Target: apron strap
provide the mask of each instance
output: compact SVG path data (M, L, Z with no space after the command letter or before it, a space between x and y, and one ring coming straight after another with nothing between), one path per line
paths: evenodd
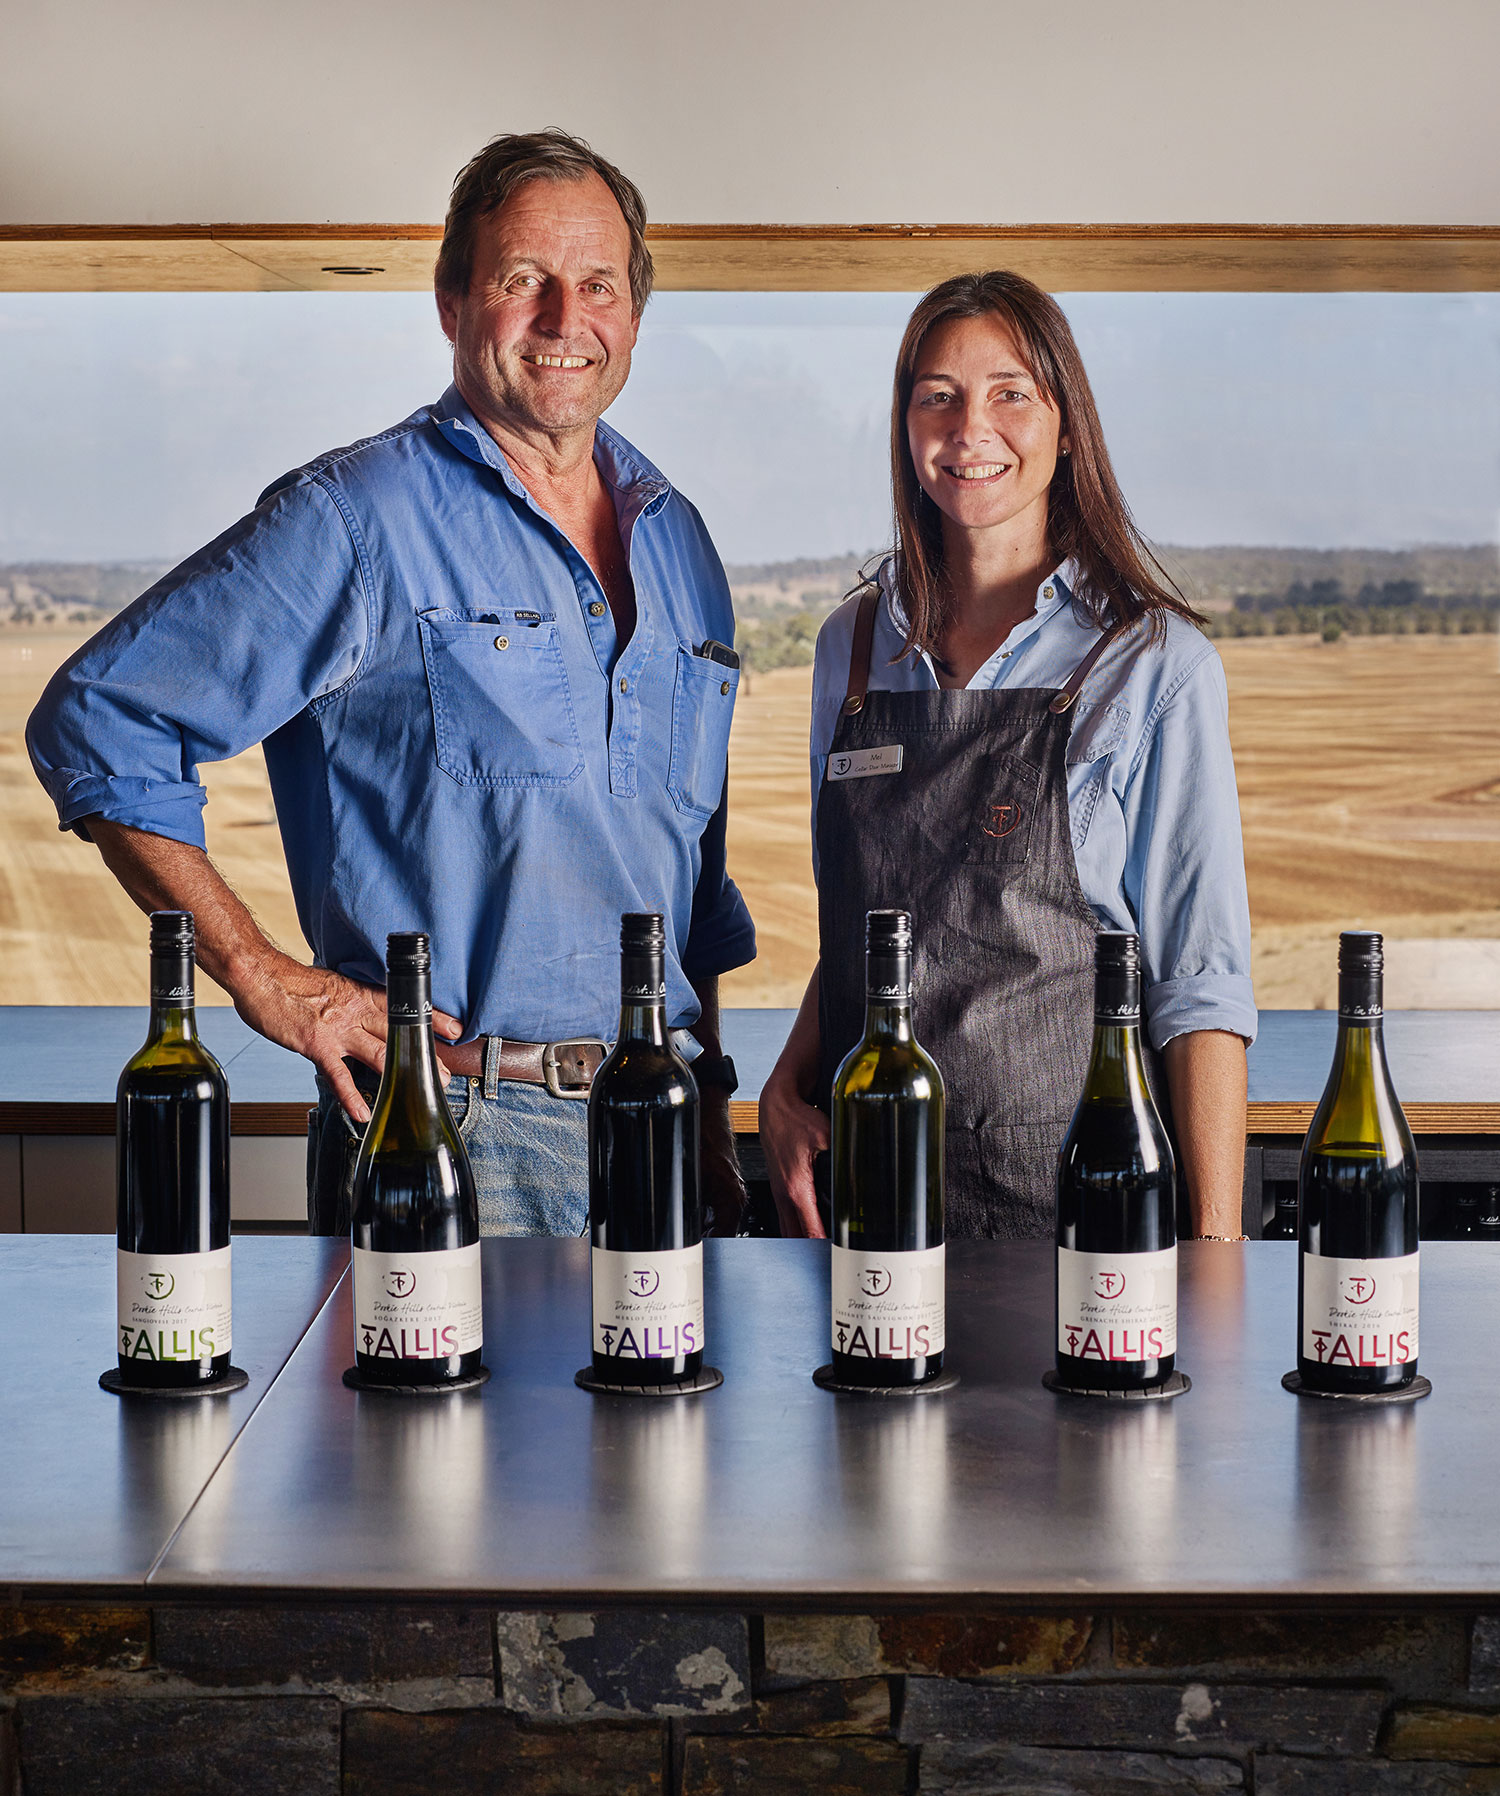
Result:
M1104 632L1050 703L1049 711L1060 714L1068 711L1076 701L1089 674L1110 644L1123 632L1131 626L1131 620L1118 620Z
M861 596L857 610L845 699L842 708L843 715L855 715L862 709L868 688L875 618L880 595L878 587L872 586Z

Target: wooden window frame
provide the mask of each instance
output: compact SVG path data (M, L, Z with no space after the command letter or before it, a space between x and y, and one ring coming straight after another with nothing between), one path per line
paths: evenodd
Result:
M660 290L797 291L918 291L957 271L1000 266L1016 269L1053 291L1500 291L1500 227L1299 225L1028 225L1022 226L936 225L799 226L659 225L649 231ZM229 291L426 290L441 231L437 225L175 225L171 226L0 226L0 291Z

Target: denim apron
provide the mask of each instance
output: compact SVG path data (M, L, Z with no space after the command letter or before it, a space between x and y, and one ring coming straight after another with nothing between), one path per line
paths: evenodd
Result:
M820 1097L827 1105L834 1071L863 1033L865 912L886 907L910 910L914 924L913 1011L916 1035L941 1069L946 1087L946 1233L951 1237L1026 1238L1052 1235L1057 1155L1083 1085L1092 1040L1094 943L1099 923L1081 888L1072 844L1065 762L1074 701L1094 663L1125 625L1107 630L1062 689L868 691L877 592L865 593L857 615L847 695L840 713L818 802L821 1063Z

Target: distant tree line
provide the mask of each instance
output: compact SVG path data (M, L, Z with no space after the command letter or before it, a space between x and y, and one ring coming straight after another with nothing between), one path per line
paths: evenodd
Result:
M1224 638L1279 635L1316 635L1332 643L1344 635L1475 634L1500 631L1500 594L1434 594L1412 579L1366 583L1350 594L1339 580L1292 581L1282 592L1237 594L1232 609L1209 614L1208 635Z

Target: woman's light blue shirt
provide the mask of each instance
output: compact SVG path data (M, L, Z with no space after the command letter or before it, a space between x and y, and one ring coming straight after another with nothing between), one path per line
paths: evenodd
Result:
M1228 698L1223 666L1213 645L1186 619L1167 614L1164 638L1153 639L1143 625L1115 642L1092 671L1075 708L1067 758L1068 802L1080 885L1102 928L1137 931L1141 940L1145 1010L1151 1041L1159 1049L1179 1033L1223 1029L1253 1041L1258 1021L1251 982L1250 925L1236 782L1228 729ZM1038 587L1036 612L1017 626L969 682L970 689L1061 688L1101 634L1071 604L1072 565L1066 563ZM827 619L817 639L812 703L811 758L814 841L819 790L847 684L857 600L849 599ZM905 627L885 564L871 656L871 690L919 691L939 686L929 654L901 654Z

